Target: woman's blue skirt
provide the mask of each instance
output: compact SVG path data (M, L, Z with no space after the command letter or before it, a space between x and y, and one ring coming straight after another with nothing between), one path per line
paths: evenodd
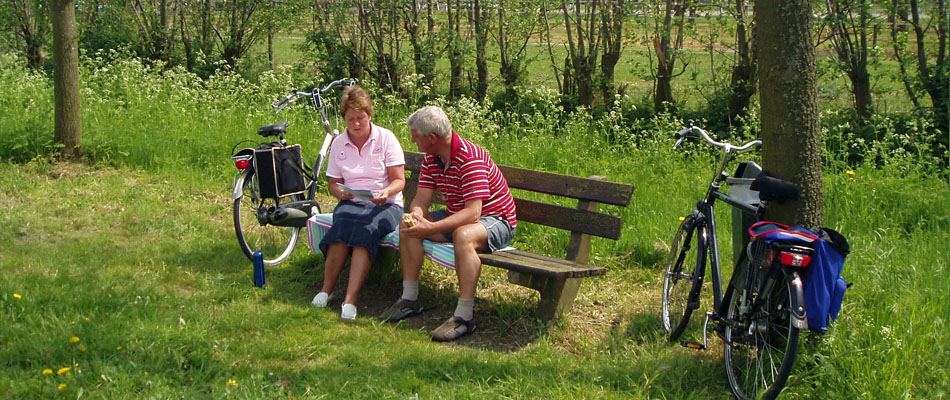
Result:
M332 225L323 238L319 245L322 252L326 255L330 245L338 242L342 242L351 247L363 247L368 250L371 261L375 261L381 239L399 226L403 213L403 207L392 203L378 205L368 202L356 202L342 199L334 209Z

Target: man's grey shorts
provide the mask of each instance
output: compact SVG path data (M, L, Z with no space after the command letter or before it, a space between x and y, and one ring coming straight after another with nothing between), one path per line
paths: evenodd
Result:
M487 215L479 218L479 223L485 227L488 235L487 241L491 252L493 252L508 246L512 240L514 235L514 230L509 224L507 220L504 216L496 215ZM445 218L449 215L445 208L432 211L429 214L433 221L437 221ZM443 232L446 242L452 242L452 232Z

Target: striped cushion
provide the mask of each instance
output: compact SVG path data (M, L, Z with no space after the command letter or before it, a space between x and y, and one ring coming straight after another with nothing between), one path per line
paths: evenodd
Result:
M308 242L311 252L316 253L320 253L319 244L332 224L332 213L326 214L318 214L311 217L307 222L308 238ZM423 240L423 250L427 257L435 263L449 269L454 270L454 246L450 243L438 243L427 240ZM399 238L398 231L394 231L384 237L381 242L380 246L398 250L399 246Z

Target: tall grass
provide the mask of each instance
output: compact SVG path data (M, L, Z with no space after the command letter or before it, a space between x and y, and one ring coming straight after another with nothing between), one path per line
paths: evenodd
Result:
M300 249L283 265L268 270L268 289L259 291L250 285L250 264L237 248L230 219L230 147L242 140L256 141L256 127L276 120L267 107L272 99L307 80L282 69L264 75L254 84L227 72L204 81L181 70L150 67L127 57L104 53L83 61L83 140L86 164L52 162L52 94L49 78L28 73L4 55L0 65L0 233L0 392L7 397L166 397L539 398L728 398L718 341L708 352L694 352L666 342L659 320L661 273L677 218L690 210L714 166L714 155L695 145L673 153L668 135L683 124L674 117L632 120L619 113L595 117L586 111L564 114L551 92L538 91L515 114L465 100L445 105L457 131L486 146L500 163L581 176L599 175L638 187L629 208L604 208L625 218L621 240L595 240L593 262L608 267L607 276L585 280L569 318L545 326L530 315L538 295L506 283L503 271L485 268L476 309L482 331L454 346L431 343L426 333L450 311L456 294L451 272L426 267L422 295L430 309L415 324L390 325L374 321L366 308L355 325L341 322L334 311L315 310L307 304L321 278L321 258ZM921 168L913 153L849 164L830 150L825 173L826 224L846 234L853 248L844 273L851 286L840 317L825 336L809 335L785 396L792 398L946 398L948 385L948 240L950 186L944 172ZM410 150L405 118L420 102L378 95L375 122L393 129ZM557 255L567 238L554 232L526 225L515 238L517 247ZM303 142L312 155L320 140L306 107L279 116L292 122L289 140ZM363 295L395 300L398 282L387 276L370 283ZM729 251L730 210L718 210L724 251Z

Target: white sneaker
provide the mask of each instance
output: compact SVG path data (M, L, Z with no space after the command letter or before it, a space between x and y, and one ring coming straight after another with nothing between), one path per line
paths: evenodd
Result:
M313 299L311 303L314 307L322 308L327 306L329 299L329 295L324 292L319 292Z
M355 320L357 313L357 309L355 305L351 304L344 304L342 307L341 318L345 320Z

